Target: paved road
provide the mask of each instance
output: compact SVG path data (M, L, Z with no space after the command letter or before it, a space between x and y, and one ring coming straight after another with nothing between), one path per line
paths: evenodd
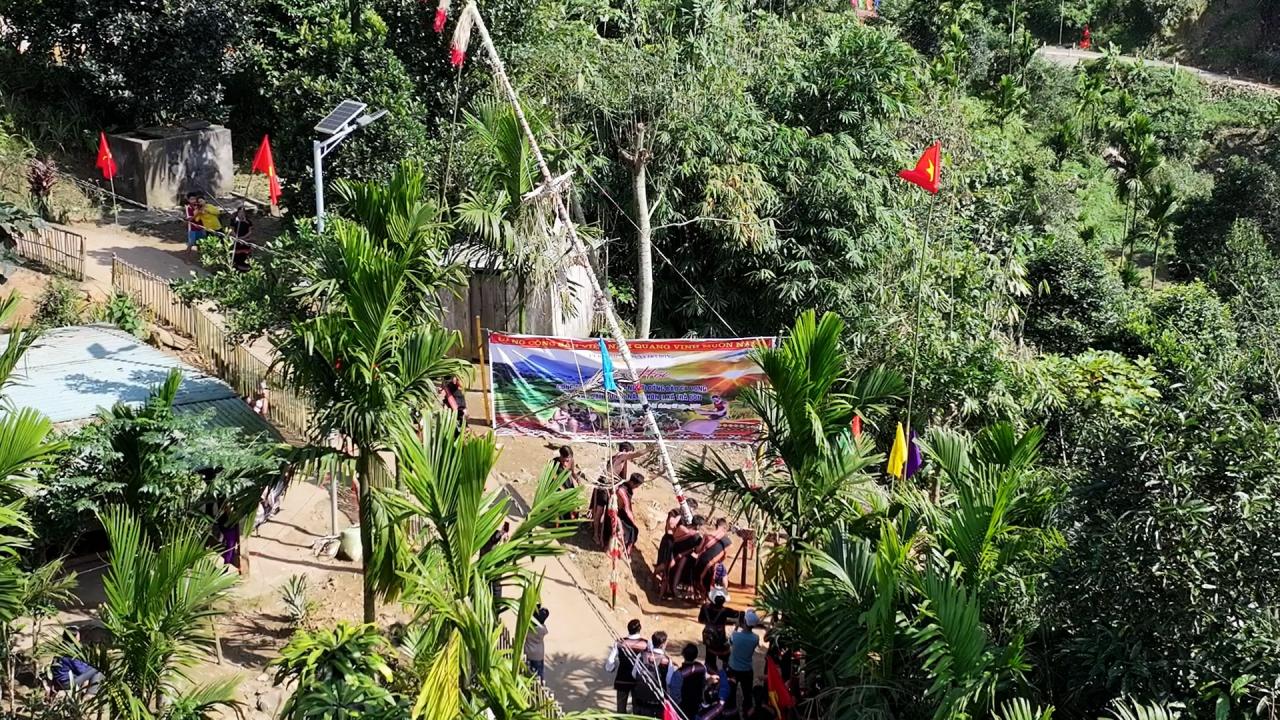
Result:
M1280 94L1280 88L1272 85L1237 78L1193 67L1156 60L1131 56L1121 56L1121 61L1133 63L1140 60L1150 66L1177 68L1196 75L1207 83L1227 85L1255 91ZM1103 53L1079 49L1050 46L1045 46L1036 51L1036 56L1054 64L1065 66L1072 66L1085 62L1102 58Z

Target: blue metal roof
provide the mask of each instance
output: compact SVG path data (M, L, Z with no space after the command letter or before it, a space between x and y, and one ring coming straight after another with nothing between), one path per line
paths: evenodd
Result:
M269 432L275 435L274 429L253 413L229 385L111 326L91 325L59 328L46 331L22 357L4 394L14 407L30 407L39 410L56 425L79 424L118 402L140 406L174 367L181 371L183 379L174 404L178 412L215 411L209 423L216 426L240 426L252 432ZM7 343L8 336L2 336L0 344Z

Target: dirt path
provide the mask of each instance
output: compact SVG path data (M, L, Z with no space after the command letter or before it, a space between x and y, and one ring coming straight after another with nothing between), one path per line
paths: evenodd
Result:
M1194 74L1207 83L1226 85L1257 92L1280 93L1280 87L1209 71L1194 67L1152 59L1129 56L1120 56L1121 61L1129 63L1143 62L1147 65L1166 68L1175 68ZM1054 64L1064 66L1074 66L1081 63L1103 58L1103 53L1086 50L1053 46L1043 46L1034 55Z

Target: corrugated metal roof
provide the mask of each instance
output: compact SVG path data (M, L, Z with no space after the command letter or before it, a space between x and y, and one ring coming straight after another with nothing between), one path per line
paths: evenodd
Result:
M242 399L236 397L206 402L193 402L175 408L175 412L181 414L196 414L203 413L207 415L205 425L212 427L223 427L241 429L247 434L253 435L264 434L271 440L283 442L283 438L276 428L252 411Z
M211 425L243 427L252 432L273 432L264 421L253 413L229 385L111 326L91 325L59 328L47 331L23 356L12 376L13 382L3 395L16 407L33 407L59 425L77 425L93 417L100 408L107 408L118 402L139 405L147 399L152 388L162 382L172 368L182 371L183 379L175 401L175 409L182 412L214 409ZM0 338L4 345L9 340L7 335Z

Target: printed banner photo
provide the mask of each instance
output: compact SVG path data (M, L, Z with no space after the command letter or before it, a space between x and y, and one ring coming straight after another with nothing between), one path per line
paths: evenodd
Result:
M601 341L490 333L488 344L494 427L499 434L550 436L572 439L650 440L634 384L615 342L605 341L608 357L601 352ZM758 337L737 339L637 340L628 342L646 394L665 438L669 440L743 442L755 439L760 420L737 399L743 389L766 381L763 372L748 356L755 347L774 347L775 338ZM604 393L604 382L609 365L617 382L617 392Z

